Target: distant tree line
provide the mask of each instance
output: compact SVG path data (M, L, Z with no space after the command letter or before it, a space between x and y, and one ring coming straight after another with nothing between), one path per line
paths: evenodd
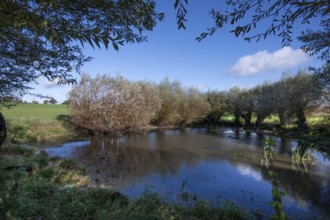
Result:
M6 96L1 99L1 104L8 107L13 106L19 104L39 104L39 101L35 100L33 100L30 102L29 102L25 100L24 101L20 98L10 96ZM56 99L52 97L48 98L50 99L45 99L43 102L43 104L56 104L58 103ZM67 101L65 101L61 104L67 104Z
M43 104L57 104L58 103L56 99L52 97L50 97L50 98L43 101Z
M87 74L83 74L80 83L75 86L69 94L69 107L74 123L78 126L92 131L96 133L119 133L133 131L150 124L158 126L178 126L183 127L197 122L209 125L219 125L221 117L225 114L233 115L235 124L240 125L241 118L244 122L244 126L249 127L262 125L267 117L275 114L279 117L281 126L285 126L289 120L296 119L298 128L307 129L306 114L321 106L329 94L323 81L315 74L311 74L306 70L301 70L296 74L284 74L279 82L271 83L264 83L249 89L242 89L238 87L232 87L228 92L212 91L204 93L193 87L183 87L179 82L166 79L157 84L146 81L139 81L135 82L125 79L121 76L112 77L105 75L99 75L93 78ZM256 123L252 123L252 115L256 115Z
M12 106L12 105L24 103L22 102L24 101L20 98L11 96L5 96L1 98L0 99L1 99L0 102L0 107L1 105L6 106Z

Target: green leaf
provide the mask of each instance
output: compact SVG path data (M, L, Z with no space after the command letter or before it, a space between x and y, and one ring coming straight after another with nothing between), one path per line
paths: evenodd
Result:
M118 44L114 42L112 42L113 47L117 52L119 49Z
M174 8L176 9L178 7L179 3L180 0L175 0Z
M88 43L92 46L93 49L94 47L94 46L90 36L88 36L84 39L86 39Z
M99 42L99 38L98 37L94 37L93 39L95 44L96 44L98 48L101 48Z

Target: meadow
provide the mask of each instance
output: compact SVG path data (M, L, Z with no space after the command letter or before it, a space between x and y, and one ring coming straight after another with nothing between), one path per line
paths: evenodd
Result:
M3 114L6 119L16 123L20 122L29 121L38 121L53 120L57 120L58 116L61 115L68 115L68 106L66 105L61 105L41 104L21 104L8 108L3 108L2 111Z
M8 137L9 141L15 143L38 142L56 141L60 138L69 138L75 135L75 131L68 122L68 109L67 105L57 105L35 104L21 104L8 108L3 108L2 112L6 120L8 132Z

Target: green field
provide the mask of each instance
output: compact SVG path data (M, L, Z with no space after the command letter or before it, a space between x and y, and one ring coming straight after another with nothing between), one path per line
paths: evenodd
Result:
M57 105L35 104L19 104L21 105L14 106L10 108L6 108L0 109L4 116L7 124L8 136L7 140L11 142L23 143L28 142L42 142L55 140L59 138L64 138L66 139L74 136L75 132L68 123L68 109L66 105Z
M46 120L56 120L56 118L60 115L68 115L68 110L67 105L63 105L37 104L19 104L19 105L8 108L3 108L1 111L3 114L6 120L15 121L30 121L39 120L37 121Z

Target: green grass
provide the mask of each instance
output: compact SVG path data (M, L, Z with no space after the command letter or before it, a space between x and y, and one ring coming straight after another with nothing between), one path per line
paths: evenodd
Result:
M280 124L280 120L279 120L278 116L274 115L270 115L272 116L267 117L264 121L265 124ZM234 123L234 119L235 119L233 115L229 114L225 114L225 115L221 117L220 121L227 123ZM254 115L252 115L251 122L253 124L255 124L257 120L257 117ZM240 123L243 124L244 124L244 122L243 118L240 118Z
M63 137L67 137L75 135L74 130L70 124L69 121L68 109L66 105L56 105L34 104L19 104L21 105L14 106L10 108L3 108L1 111L5 118L7 126L8 132L8 140L15 143L36 142L43 142L57 139Z
M1 111L6 119L7 120L18 122L27 121L32 121L55 120L60 115L68 115L68 110L67 105L58 105L32 104L19 104L19 105L8 108L3 108Z

